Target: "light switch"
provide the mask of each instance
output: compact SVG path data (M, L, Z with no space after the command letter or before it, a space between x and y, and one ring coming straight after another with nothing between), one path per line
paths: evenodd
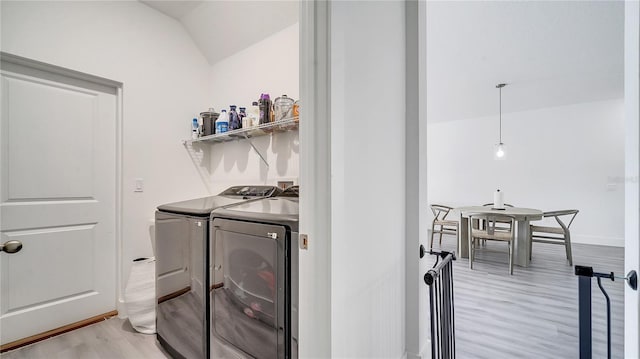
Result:
M144 180L141 178L137 178L136 177L135 182L134 192L143 192L144 190Z

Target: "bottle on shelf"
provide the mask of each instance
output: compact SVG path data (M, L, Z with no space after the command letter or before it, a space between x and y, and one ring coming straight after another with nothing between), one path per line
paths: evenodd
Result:
M237 105L230 105L230 110L228 116L229 116L228 129L229 130L235 130L241 128L241 121L236 110Z
M218 134L224 133L228 131L229 125L229 119L226 110L221 110L221 111L220 115L216 121L216 127L215 132Z
M269 94L261 94L259 105L260 114L259 117L259 123L262 124L269 123L271 120L271 102Z
M257 101L253 101L251 106L248 115L250 119L249 124L250 127L257 126L259 123L260 111L259 107L259 103Z
M299 121L299 100L296 100L293 105L293 107L292 111L293 117L295 121Z
M198 118L193 118L192 121L192 139L196 139L198 138L200 133L199 128Z
M239 107L239 111L238 116L240 121L241 127L242 128L246 128L250 127L248 124L248 119L245 107Z

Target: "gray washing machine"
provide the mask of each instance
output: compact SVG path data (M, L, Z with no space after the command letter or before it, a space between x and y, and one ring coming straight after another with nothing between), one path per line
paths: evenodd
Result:
M211 358L211 348L209 344L210 330L210 301L209 297L210 267L209 257L210 217L213 210L241 203L249 202L279 194L283 191L274 186L235 186L224 191L218 195L162 205L158 207L155 216L156 281L157 313L156 327L158 340L165 350L175 358ZM218 355L229 356L223 353Z
M298 187L294 185L277 196L214 210L211 215L211 260L214 269L211 278L211 322L212 341L227 343L253 358L298 358L297 336L298 326Z

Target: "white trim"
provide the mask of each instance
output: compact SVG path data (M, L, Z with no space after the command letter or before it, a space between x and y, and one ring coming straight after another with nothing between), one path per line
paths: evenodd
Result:
M640 146L639 142L640 134L640 60L638 55L640 51L640 4L636 1L625 1L625 37L624 41L625 65L625 178L630 179L625 182L625 266L624 276L633 269L640 273L640 226L639 222L640 212L640 184L637 179L639 174L640 163ZM640 345L638 339L640 335L640 291L633 291L629 286L625 285L625 358L640 358Z
M300 1L300 96L301 107L299 136L300 140L300 233L309 234L309 250L301 250L299 260L300 275L299 296L299 357L331 358L331 186L330 87L330 2L321 0L315 1Z
M124 303L124 281L122 268L123 268L124 247L123 223L123 154L123 120L124 116L123 103L123 86L121 83L117 89L116 140L116 204L115 208L116 212L116 226L115 230L116 240L116 293L117 297L116 306L119 318L123 318L127 317L126 309Z
M405 112L405 233L405 341L406 355L411 358L418 358L420 354L421 343L420 322L420 290L424 290L425 285L420 276L419 255L419 248L423 230L421 224L424 220L424 213L421 209L422 200L424 196L420 196L421 191L426 192L426 161L425 157L426 152L420 151L421 145L426 137L422 138L420 128L421 111L424 112L421 105L422 85L425 81L423 69L426 63L423 58L425 44L423 38L426 34L425 19L420 13L424 11L425 1L405 0L405 7Z
M2 62L14 64L46 72L84 81L109 87L109 88L116 89L122 87L122 83L120 82L97 76L46 63L0 51L0 57Z

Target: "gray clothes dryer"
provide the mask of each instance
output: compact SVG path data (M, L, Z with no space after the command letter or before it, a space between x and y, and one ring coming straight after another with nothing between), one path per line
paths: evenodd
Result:
M211 356L209 341L210 333L210 313L209 286L210 265L209 258L210 216L213 210L241 203L254 201L281 193L280 188L273 186L235 186L224 191L218 195L162 205L158 207L155 216L156 284L157 312L156 327L158 340L165 350L175 358L207 358Z
M253 358L297 358L298 304L298 187L294 186L274 197L214 210L211 216L211 261L214 269L211 278L211 321L212 343L228 343Z

